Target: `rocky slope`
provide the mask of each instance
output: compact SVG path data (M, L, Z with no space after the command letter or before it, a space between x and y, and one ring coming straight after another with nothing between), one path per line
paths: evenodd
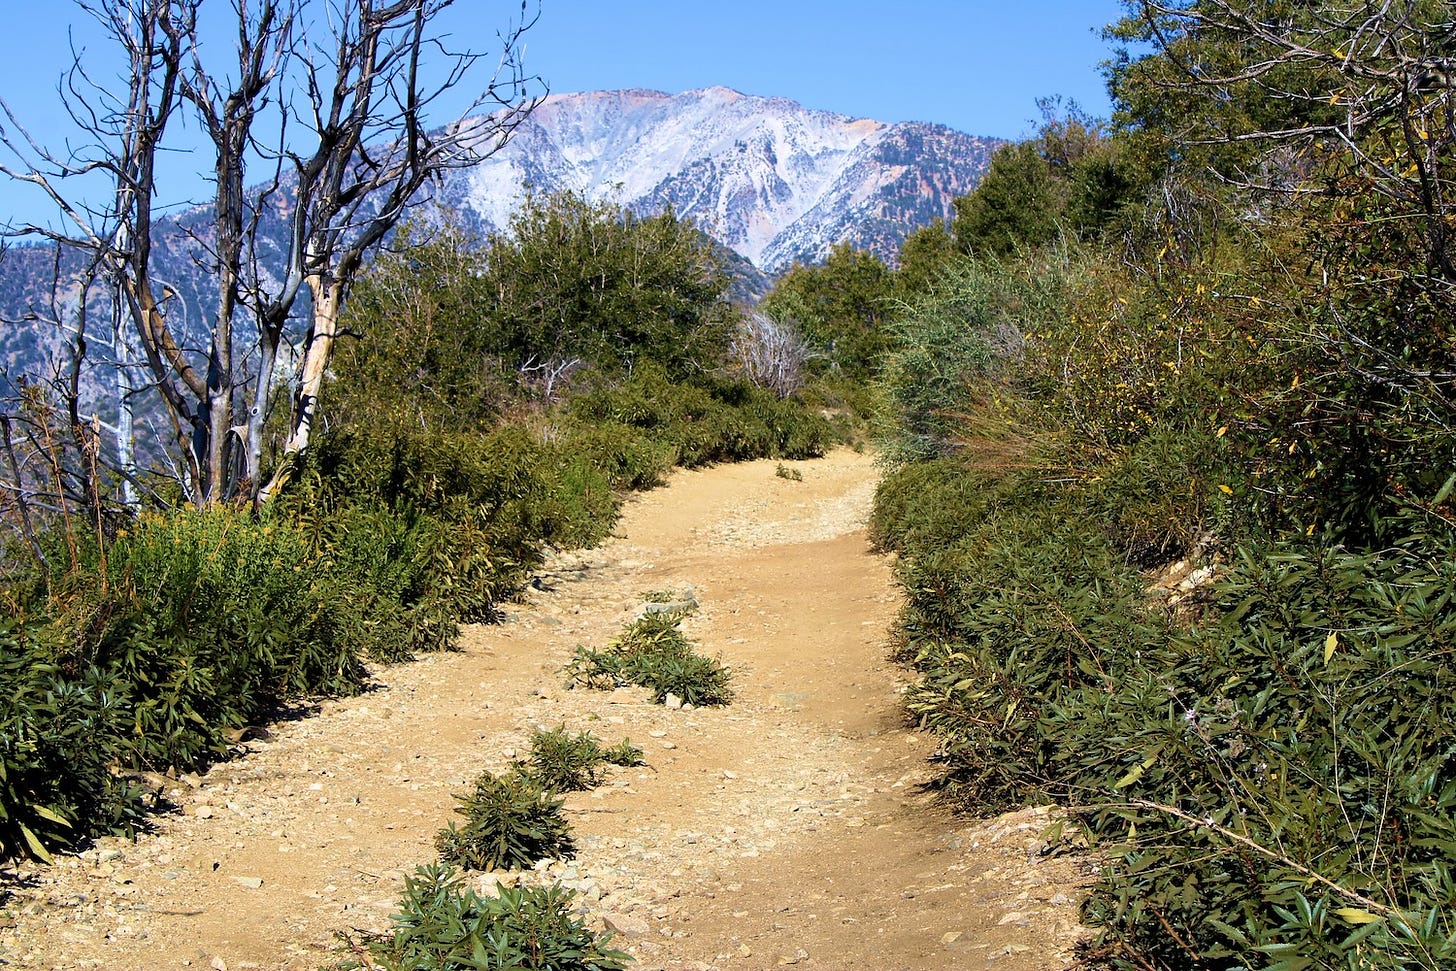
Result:
M551 95L501 153L448 181L442 198L490 226L502 226L529 185L538 191L571 189L593 199L612 198L636 210L656 212L668 204L761 268L773 273L795 260L817 261L843 240L891 259L908 231L950 214L952 200L976 186L998 142L926 123L889 124L808 109L787 99L755 97L719 87L676 94L637 90Z

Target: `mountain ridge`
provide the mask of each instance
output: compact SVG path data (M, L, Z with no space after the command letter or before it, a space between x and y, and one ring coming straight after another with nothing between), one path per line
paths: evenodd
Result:
M786 98L755 96L717 85L674 94L642 88L549 95L500 152L468 170L447 174L440 199L485 229L504 228L527 187L543 193L568 189L595 201L610 199L638 212L656 212L668 205L766 272L777 272L796 261L815 262L841 241L865 248L892 262L903 237L915 228L951 215L953 198L974 189L1000 140L964 134L931 122L884 122L805 107Z
M953 213L953 199L975 187L1000 141L921 122L888 123L805 107L786 98L749 95L722 86L672 94L642 88L550 95L498 153L473 167L446 172L433 192L411 204L411 217L426 224L441 219L444 208L477 233L509 229L511 214L527 192L575 191L594 201L612 201L641 215L654 215L669 205L725 249L734 300L752 304L770 288L773 275L797 261L816 263L842 242L865 249L892 264L907 233ZM79 256L58 260L51 247L15 245L0 258L0 318L12 322L0 343L0 389L11 384L11 377L55 368L44 363L65 337L47 318L74 312ZM198 205L157 219L153 233L156 278L167 282L188 346L199 346L217 297L206 267L207 209ZM279 196L259 224L256 246L266 273L284 244L286 199ZM105 294L95 296L94 318L105 319ZM50 289L58 266L62 286Z

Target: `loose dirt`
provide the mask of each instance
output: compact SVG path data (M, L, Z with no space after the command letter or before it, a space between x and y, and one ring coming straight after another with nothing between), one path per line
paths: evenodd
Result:
M407 873L434 858L433 834L452 817L453 796L483 769L504 770L537 727L591 731L610 744L626 736L645 748L647 766L619 771L600 788L567 799L580 853L520 878L574 886L592 919L612 928L642 969L747 971L792 965L830 969L1055 969L1073 962L1081 870L1073 859L1041 855L1049 811L1035 808L984 821L953 818L923 792L932 742L905 725L898 703L901 673L884 658L898 599L889 562L868 550L863 528L877 474L870 458L843 450L817 462L790 463L803 481L779 477L772 461L675 474L671 484L629 502L611 540L598 550L556 556L500 624L468 628L458 651L375 671L376 690L267 727L242 758L172 784L179 810L135 843L109 839L52 867L10 871L0 891L0 967L310 969L332 964L337 930L386 927ZM725 708L672 710L649 702L639 690L566 690L561 671L577 645L604 646L642 609L646 593L689 589L702 604L683 624L691 639L732 668L736 700Z

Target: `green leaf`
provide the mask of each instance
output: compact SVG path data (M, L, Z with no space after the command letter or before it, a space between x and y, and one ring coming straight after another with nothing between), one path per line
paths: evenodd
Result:
M23 824L19 824L19 829L31 852L35 858L49 865L55 862L47 849L31 830Z
M1334 909L1333 913L1348 923L1356 925L1369 924L1385 920L1383 916L1377 915L1361 909L1352 907Z
M1432 501L1432 505L1439 505L1447 500L1451 495L1456 485L1456 474L1453 475L1447 479Z
M46 807L37 805L32 807L35 814L42 818L67 828L72 828L71 821L52 810Z
M1121 789L1134 783L1144 774L1146 767L1145 763L1135 766L1115 783L1113 789Z

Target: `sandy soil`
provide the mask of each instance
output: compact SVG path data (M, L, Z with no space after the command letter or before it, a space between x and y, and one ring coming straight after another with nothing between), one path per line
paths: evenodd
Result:
M1076 861L1039 854L1050 814L1035 808L986 821L951 818L917 787L929 777L930 740L904 726L897 702L900 673L883 658L897 602L888 561L869 552L862 529L876 478L871 459L844 450L818 462L791 463L804 480L776 477L774 461L687 472L628 505L612 540L601 549L553 558L530 593L499 625L469 628L458 651L376 671L377 690L268 727L243 758L174 784L180 811L136 843L111 839L51 867L9 871L0 891L0 966L51 968L319 968L332 963L337 930L385 927L406 873L433 858L432 836L452 816L453 795L483 769L503 770L536 727L592 731L609 743L628 736L646 749L647 767L620 771L596 791L572 795L567 805L581 852L524 878L564 881L646 969L759 969L795 965L831 969L1055 969L1073 962L1080 869ZM702 607L684 623L689 636L732 668L737 699L722 709L672 710L648 702L641 692L565 690L561 670L577 644L603 646L642 609L645 593L692 588Z

